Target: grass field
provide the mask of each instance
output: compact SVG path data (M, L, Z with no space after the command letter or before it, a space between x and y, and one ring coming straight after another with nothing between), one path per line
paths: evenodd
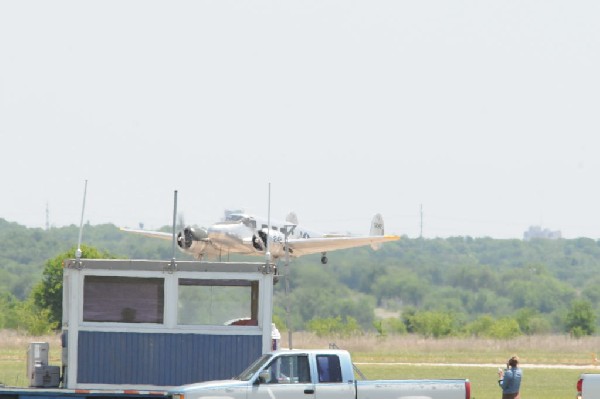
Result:
M38 337L32 337L10 330L0 330L0 383L10 386L27 386L29 382L26 378L27 349L30 342L48 342L50 345L50 350L49 361L51 365L60 365L61 361L60 342L60 337L57 335Z
M380 338L373 336L364 336L345 339L335 338L325 339L304 333L294 333L292 345L296 348L326 348L333 342L339 347L350 351L360 370L370 379L422 379L445 378L468 378L472 384L472 399L498 399L501 391L497 385L497 368L503 366L512 354L519 354L524 372L522 399L552 399L575 398L575 387L579 374L583 372L600 372L594 359L600 350L600 337L590 337L575 339L563 336L549 336L523 337L508 341L450 338L437 340L406 336ZM25 336L11 331L1 331L0 336L0 382L11 386L26 386L26 353L29 342L50 342L50 364L60 365L60 340L58 336L36 337ZM288 345L288 333L282 333L282 348Z
M366 336L343 339L320 339L310 334L299 333L293 335L293 346L297 348L313 348L326 347L333 342L339 347L351 351L353 358L361 372L369 379L422 379L445 378L468 378L472 383L472 399L497 399L501 397L500 390L497 384L497 369L504 366L508 358L514 354L520 356L524 375L521 395L523 399L574 399L576 394L576 383L580 374L586 372L600 372L595 359L600 349L600 337L587 337L580 339L575 339L565 336L546 336L522 337L507 341L450 338L434 340L410 336L384 337ZM287 333L282 333L282 346L287 346Z

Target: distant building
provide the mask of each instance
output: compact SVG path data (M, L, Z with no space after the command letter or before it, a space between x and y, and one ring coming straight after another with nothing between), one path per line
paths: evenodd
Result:
M552 231L546 228L542 229L542 226L530 226L528 230L524 232L523 237L524 241L528 241L532 239L561 239L562 235L560 230Z

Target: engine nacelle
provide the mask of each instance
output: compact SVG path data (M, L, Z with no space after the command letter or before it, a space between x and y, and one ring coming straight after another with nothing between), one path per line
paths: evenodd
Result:
M276 258L285 257L285 235L278 231L270 230L269 233L270 233L269 250L272 257ZM258 251L262 252L266 252L267 246L267 229L263 228L255 233L252 238L252 244L254 248ZM293 253L290 249L290 255Z
M189 226L180 231L177 235L177 243L181 250L185 252L194 254L196 257L200 258L204 252L208 242L208 234L206 230L201 228L194 228Z
M252 244L254 248L258 251L263 252L266 250L267 242L267 235L265 231L263 230L258 230L252 237Z

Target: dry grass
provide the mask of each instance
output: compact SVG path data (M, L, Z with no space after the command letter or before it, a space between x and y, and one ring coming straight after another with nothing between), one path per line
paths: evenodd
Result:
M428 339L410 335L380 337L373 335L365 335L346 338L320 338L310 333L300 332L293 334L292 340L294 348L323 348L334 342L338 347L351 351L356 362L466 363L485 364L493 363L503 365L510 354L518 354L523 364L554 364L577 365L594 365L598 362L593 360L600 349L600 337L587 337L576 339L566 336L524 336L509 340L502 340L463 338ZM288 347L288 333L282 333L282 347Z
M4 350L7 349L27 349L30 342L49 342L51 347L60 345L60 334L56 334L45 336L38 336L34 337L30 335L14 330L0 330L0 349Z

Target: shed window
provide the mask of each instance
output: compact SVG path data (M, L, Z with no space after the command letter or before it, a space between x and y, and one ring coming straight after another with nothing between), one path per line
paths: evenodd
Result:
M179 279L178 298L178 325L217 325L254 326L258 325L258 281L244 280L209 279Z
M92 322L152 323L163 323L164 313L164 280L160 278L145 278L110 276L85 276L84 281L83 316L83 321Z

